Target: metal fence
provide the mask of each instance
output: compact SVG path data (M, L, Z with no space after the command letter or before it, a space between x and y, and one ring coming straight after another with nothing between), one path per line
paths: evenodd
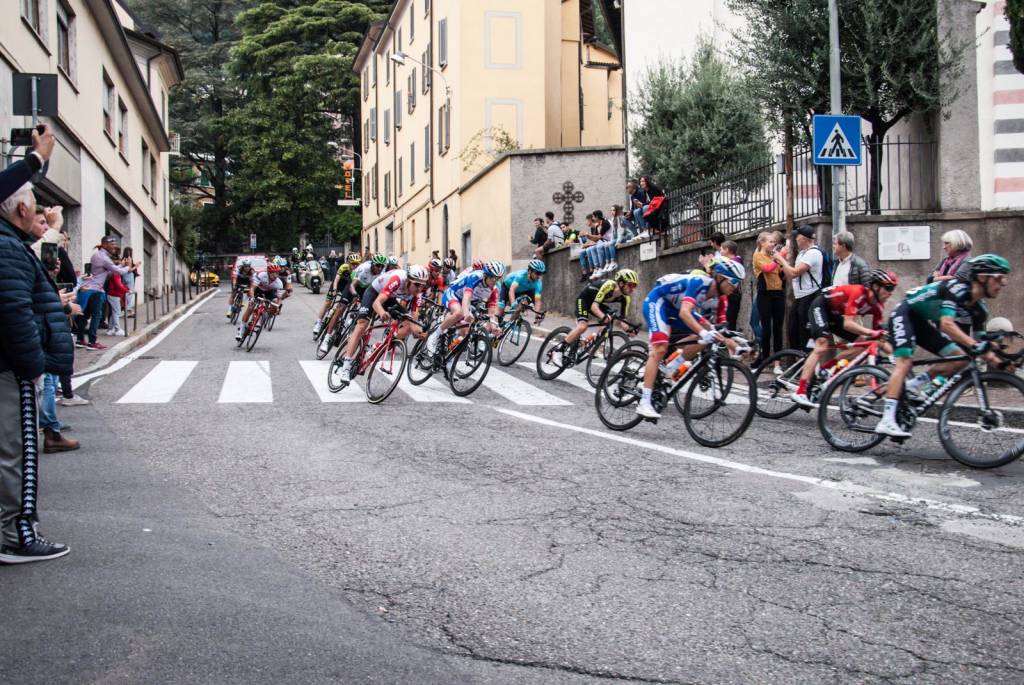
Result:
M188 303L207 289L218 287L201 278L197 279L198 283L192 283L191 278L182 274L171 284L166 284L159 288L147 289L142 303L133 293L123 303L123 315L124 327L128 335L134 334L140 325L144 327L175 310L178 306Z
M669 228L663 237L665 248L706 240L715 232L731 235L781 223L786 220L787 188L792 187L793 217L795 221L812 216L831 214L831 168L814 166L812 151L808 148L794 149L791 180L777 162L719 176L666 193L669 205ZM933 141L912 141L895 136L873 145L864 140L865 162L860 167L846 167L845 184L847 214L890 214L938 210L938 185L937 144Z

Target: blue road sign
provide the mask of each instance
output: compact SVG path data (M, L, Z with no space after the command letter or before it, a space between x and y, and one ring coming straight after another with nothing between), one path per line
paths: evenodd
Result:
M860 116L834 115L814 115L813 120L813 160L815 165L848 166L858 166L862 164L863 158L861 140L861 120Z

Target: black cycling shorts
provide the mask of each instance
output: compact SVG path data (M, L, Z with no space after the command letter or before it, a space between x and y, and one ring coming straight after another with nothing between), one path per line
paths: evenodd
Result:
M896 308L892 313L889 320L888 329L889 339L893 346L895 357L911 357L918 346L935 355L946 355L952 352L950 345L956 346L951 339L930 321L916 314L904 300Z
M818 294L813 298L808 314L808 332L812 340L822 337L830 338L836 336L848 342L856 340L858 335L845 329L842 316L837 316L831 312L824 294Z
M377 290L371 286L366 288L363 293L360 305L357 314L357 319L370 321L375 315L373 305L379 294ZM387 311L394 307L402 307L402 304L396 298L392 297L387 300L383 303L384 310Z

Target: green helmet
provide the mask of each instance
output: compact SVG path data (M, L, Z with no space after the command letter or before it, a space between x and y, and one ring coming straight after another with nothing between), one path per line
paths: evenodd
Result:
M387 255L380 253L374 255L371 259L371 263L375 265L382 266L387 266L389 261Z
M968 259L958 272L957 276L966 277L970 280L975 280L978 276L988 274L1009 274L1011 269L1009 261L1001 256L993 254L983 254Z

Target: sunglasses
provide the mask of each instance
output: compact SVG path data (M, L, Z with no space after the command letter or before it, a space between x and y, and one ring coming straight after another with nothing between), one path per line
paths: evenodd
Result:
M894 285L882 285L881 288L887 291L892 292L895 290L896 286Z
M996 280L999 284L1005 285L1007 282L1007 276L1004 274L995 274L989 273L991 274L978 274L980 275L987 276L992 279Z

